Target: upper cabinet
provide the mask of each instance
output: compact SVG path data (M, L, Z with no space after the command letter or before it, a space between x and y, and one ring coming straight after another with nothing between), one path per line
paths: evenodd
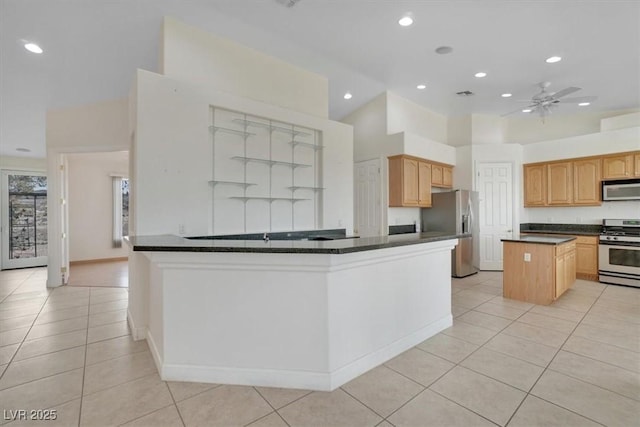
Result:
M524 185L524 207L561 206L596 206L601 204L600 195L601 167L602 158L597 157L575 159L523 165Z
M602 179L609 179L630 178L634 176L634 156L631 152L626 154L623 154L611 156L607 156L602 159L602 167L603 171L602 175ZM634 155L638 156L638 153Z
M600 159L596 158L580 160L573 161L573 174L574 178L573 195L573 203L577 205L596 205L600 204Z
M547 194L547 171L547 165L541 164L536 164L532 165L524 165L524 206L546 206Z
M635 173L633 174L637 177L640 177L640 153L636 153L635 155L634 153L634 169Z
M423 160L408 156L401 155L389 157L389 207L431 207L431 165Z
M573 162L563 162L559 163L552 163L547 166L548 179L547 204L550 205L567 205L572 203L573 199Z
M434 187L448 188L452 188L452 171L453 167L448 165L433 163L431 163L431 171L432 175L431 180L431 185Z

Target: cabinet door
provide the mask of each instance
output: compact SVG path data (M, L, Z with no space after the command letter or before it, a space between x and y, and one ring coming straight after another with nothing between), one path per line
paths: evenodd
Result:
M547 177L546 172L546 165L524 165L524 206L546 206L546 181Z
M547 166L548 176L548 196L547 203L550 205L567 205L572 203L573 197L573 175L572 162L564 162L560 163L552 163Z
M452 188L452 167L443 167L443 186L448 188ZM640 174L640 169L638 169L638 174Z
M633 176L633 164L634 156L631 154L627 155L611 156L603 158L602 162L603 174L602 179L608 179L627 178Z
M577 160L573 162L573 173L574 183L573 188L574 192L573 197L573 203L577 205L600 205L600 159L589 159L585 160Z
M402 178L403 184L402 201L404 206L418 206L419 192L418 179L419 175L418 166L418 161L413 159L402 158Z
M426 162L418 161L418 192L419 190L418 202L419 206L424 207L431 207L431 182L432 174L431 167L432 165Z
M562 294L572 286L576 279L576 251L574 245L571 250L564 255L564 280Z
M438 186L438 187L443 185L443 168L442 166L433 164L434 165L431 165L432 176L431 183L433 186Z
M636 177L640 177L640 153L634 155L634 174Z

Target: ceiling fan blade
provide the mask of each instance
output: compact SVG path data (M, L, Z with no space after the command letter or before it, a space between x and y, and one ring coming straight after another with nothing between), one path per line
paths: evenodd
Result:
M581 90L581 88L575 87L568 87L566 88L561 90L553 94L552 97L557 99L559 98Z
M566 98L560 100L560 102L565 103L574 103L591 102L595 101L597 98L597 96L586 96L582 97L578 97Z

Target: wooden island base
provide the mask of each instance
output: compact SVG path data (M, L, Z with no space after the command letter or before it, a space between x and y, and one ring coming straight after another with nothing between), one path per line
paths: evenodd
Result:
M503 297L541 305L549 305L572 286L576 278L576 249L575 238L557 238L525 236L518 240L503 240L504 265L503 280Z

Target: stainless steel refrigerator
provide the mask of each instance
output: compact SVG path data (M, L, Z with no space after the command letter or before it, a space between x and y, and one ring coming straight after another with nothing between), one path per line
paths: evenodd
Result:
M466 190L454 190L456 191L432 193L432 208L421 208L421 227L423 231L440 231L458 235L463 234L466 236L459 238L459 243L452 252L452 277L463 277L478 273L478 237L478 193Z

